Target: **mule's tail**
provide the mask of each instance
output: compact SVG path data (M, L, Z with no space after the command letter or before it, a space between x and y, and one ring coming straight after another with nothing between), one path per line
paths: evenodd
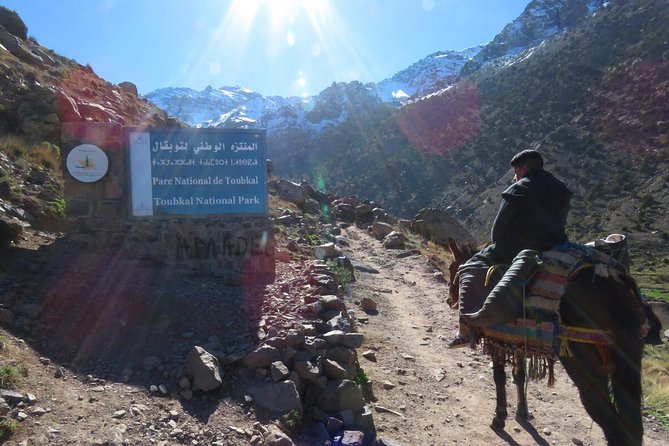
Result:
M645 315L647 319L648 327L648 331L647 335L643 339L643 343L651 345L659 345L663 344L661 336L662 328L661 322L648 303L640 296L640 303L643 309Z
M632 287L624 286L614 286L617 296L616 303L610 306L610 310L617 327L611 353L611 357L613 368L611 378L611 387L613 399L622 421L625 425L623 430L627 437L619 444L630 445L642 445L643 429L641 407L642 384L641 379L641 363L643 351L643 343L640 338L642 325L644 321L643 311ZM642 315L637 318L633 315Z

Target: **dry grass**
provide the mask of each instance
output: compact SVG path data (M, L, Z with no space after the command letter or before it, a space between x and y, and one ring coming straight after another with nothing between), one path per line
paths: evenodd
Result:
M642 366L643 372L643 386L644 400L646 405L651 407L655 410L669 416L669 345L662 345L660 346L647 346L645 350L645 355Z
M34 165L52 170L57 170L61 164L61 160L60 149L56 146L46 142L39 144L34 144L28 143L20 137L12 134L0 135L0 151L4 152L11 160L15 161L24 160L29 162Z
M289 210L296 213L302 213L298 206L292 203L285 201L278 197L274 191L270 190L269 193L269 200L268 204L269 210L269 216L276 218L282 215L283 210Z

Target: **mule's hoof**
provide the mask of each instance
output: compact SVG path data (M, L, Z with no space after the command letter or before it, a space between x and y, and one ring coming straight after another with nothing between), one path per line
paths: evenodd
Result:
M503 430L505 426L505 421L497 418L494 418L491 423L490 426L493 430Z

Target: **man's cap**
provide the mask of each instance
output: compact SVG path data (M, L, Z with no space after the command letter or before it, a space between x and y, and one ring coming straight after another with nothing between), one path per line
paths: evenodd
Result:
M533 164L539 166L543 166L544 160L540 153L536 150L531 149L527 149L522 151L517 154L511 159L510 164L513 167L523 164Z

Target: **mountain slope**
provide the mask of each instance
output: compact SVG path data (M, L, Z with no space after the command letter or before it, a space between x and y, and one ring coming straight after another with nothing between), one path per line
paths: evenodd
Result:
M65 122L112 122L129 126L152 125L158 126L179 124L176 119L169 118L165 112L137 96L136 87L129 82L116 86L98 77L90 66L84 66L65 58L42 46L32 38L21 38L0 27L0 131L19 135L35 142L47 141L56 144L60 143L60 123Z
M22 229L30 224L39 229L63 229L62 217L66 207L63 197L63 183L60 171L62 160L60 133L64 122L101 122L117 124L119 131L122 126L154 126L181 125L181 123L145 100L138 97L136 87L129 82L113 85L97 76L89 66L83 66L53 52L27 36L27 27L14 12L0 6L0 22L8 26L0 26L0 233L0 246L7 242L7 237L15 238ZM7 225L14 227L9 235L6 230ZM16 218L23 222L17 225Z
M370 82L365 86L383 101L399 105L411 98L419 98L451 86L461 72L472 72L488 65L508 63L521 53L538 45L552 36L574 27L588 19L605 5L604 0L534 0L528 5L523 14L509 24L490 43L458 51L448 50L433 53L392 76L377 83ZM159 89L146 95L147 99L170 114L194 126L217 127L254 125L267 127L270 138L274 132L272 116L282 115L284 119L297 118L289 123L293 127L304 127L300 119L300 102L310 103L313 98L296 98L266 97L241 87L222 87L216 90L209 87L202 91L176 87ZM285 107L291 109L293 113L279 110Z

